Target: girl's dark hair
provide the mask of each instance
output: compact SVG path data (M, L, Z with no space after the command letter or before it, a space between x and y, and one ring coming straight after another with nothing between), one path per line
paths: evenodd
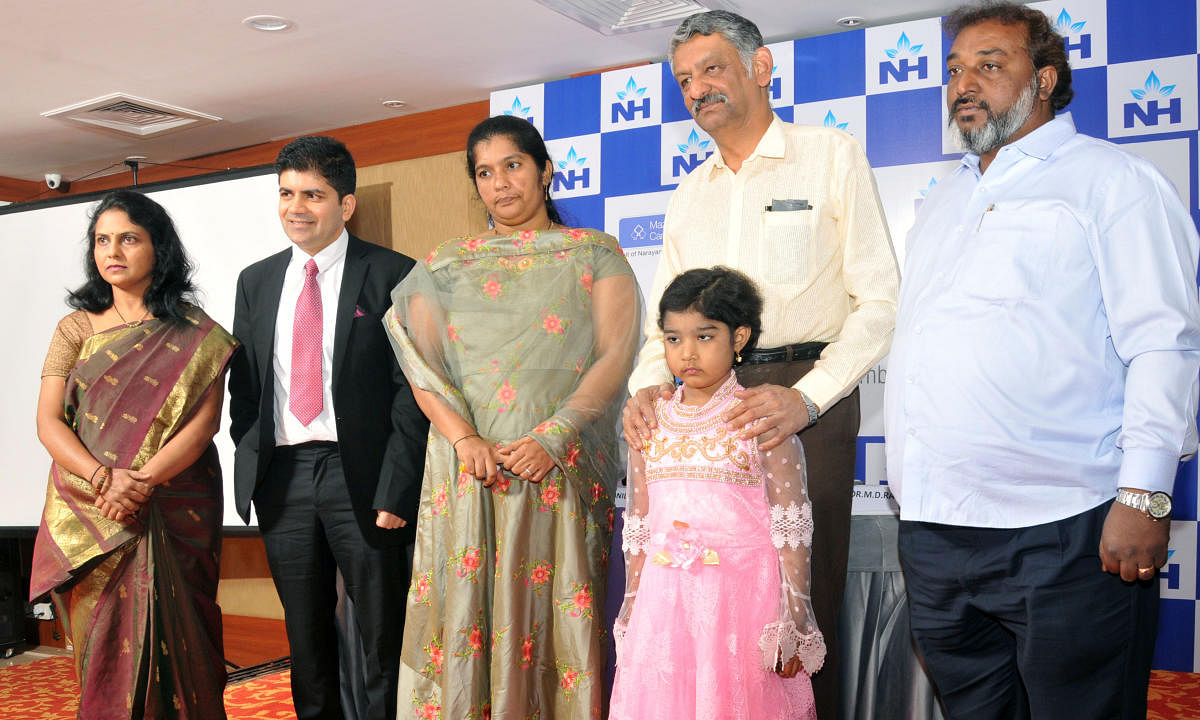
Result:
M183 302L195 302L195 288L191 279L193 266L187 256L171 218L160 204L142 194L131 190L116 190L104 196L91 214L86 239L86 250L84 259L85 283L68 294L67 302L71 307L99 314L113 305L113 294L111 285L101 277L94 258L96 224L99 217L108 210L117 209L125 212L131 221L145 229L149 234L154 253L154 261L150 284L142 297L146 308L153 316L163 321L180 324L186 321Z
M470 178L475 182L476 161L475 149L478 144L497 136L506 136L522 152L532 157L540 174L551 160L543 139L533 124L523 118L507 115L501 115L488 118L475 126L469 135L467 141L467 167ZM547 193L545 204L549 218L553 223L566 224Z
M744 273L722 266L689 270L675 277L664 291L659 304L658 326L662 330L664 317L667 312L684 312L692 310L707 318L719 321L727 325L731 331L740 326L750 327L751 333L743 351L753 349L760 333L763 301L754 283Z

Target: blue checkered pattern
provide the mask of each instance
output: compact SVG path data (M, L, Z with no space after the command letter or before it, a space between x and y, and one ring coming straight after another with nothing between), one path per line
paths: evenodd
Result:
M492 113L528 117L546 137L556 167L551 193L572 224L601 228L619 238L644 288L649 285L657 259L667 198L679 179L715 150L715 144L691 119L667 64L655 64L492 93ZM958 163L959 154L946 133L944 56L949 46L938 17L769 45L776 63L771 88L772 104L783 120L843 128L861 140L874 169L898 255L903 258L905 234L926 191ZM1076 95L1069 109L1080 132L1114 142L1155 162L1177 188L1196 218L1200 218L1197 196L1197 0L1071 0L1030 3L1047 15L1066 39ZM1162 619L1155 668L1200 672L1200 640L1197 636L1197 463L1182 464L1176 482L1170 558L1162 576ZM883 465L881 400L886 364L873 369L862 385L864 406L856 477L861 483L855 512L888 511Z

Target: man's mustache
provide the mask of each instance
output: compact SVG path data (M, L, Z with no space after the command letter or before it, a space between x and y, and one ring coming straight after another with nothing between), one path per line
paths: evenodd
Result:
M954 100L950 107L949 117L949 124L953 123L955 113L961 105L970 104L974 104L990 116L991 114L990 105L985 99L979 99L974 96L961 96Z
M728 98L723 93L716 92L710 93L694 101L691 107L691 111L693 115L697 114L701 106L714 102L727 102Z

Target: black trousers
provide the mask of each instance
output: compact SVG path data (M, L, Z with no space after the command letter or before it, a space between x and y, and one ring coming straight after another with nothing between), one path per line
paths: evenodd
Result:
M1129 583L1102 570L1097 548L1111 501L1086 512L1057 522L1016 529L973 528L906 521L900 522L899 547L909 600L912 631L949 717L976 720L1020 718L1145 719L1147 695L1158 617L1159 580Z
M838 630L840 611L846 583L855 460L860 418L859 392L857 387L852 393L825 411L817 423L797 434L803 443L807 464L808 492L813 508L814 529L810 564L812 603L818 625L828 646L824 667L811 678L818 717L836 719L839 715L839 655ZM794 361L740 366L736 369L739 382L746 387L768 383L790 387L814 366L814 360Z
M371 547L364 538L352 507L337 446L332 443L310 443L302 445L276 448L272 462L254 501L273 579L285 611L285 623L291 651L293 699L298 719L343 720L339 682L338 639L335 612L337 602L336 573L341 570L347 595L351 598L362 645L367 706L366 720L393 720L396 716L396 697L406 591L411 572L403 546Z

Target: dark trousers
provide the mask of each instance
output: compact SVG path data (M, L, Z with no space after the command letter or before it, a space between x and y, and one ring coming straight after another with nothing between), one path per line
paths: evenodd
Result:
M393 720L396 716L396 699L405 599L410 570L403 546L373 547L365 541L353 510L336 444L311 443L297 446L276 448L270 467L256 495L255 506L274 582L285 610L285 623L291 651L293 699L298 719L344 720L340 702L338 640L335 611L337 603L336 574L341 569L347 595L352 599L363 652L364 683L368 702L365 720Z
M909 600L912 631L949 717L976 720L1021 718L1144 719L1147 711L1147 691L1157 629L1159 580L1129 583L1102 570L1097 548L1111 501L1086 512L1057 522L1016 529L972 528L906 521L900 522L899 547Z
M828 646L824 667L811 678L819 718L837 718L839 699L839 661L838 628L840 611L846 582L854 472L858 431L860 426L859 392L856 388L852 393L825 411L817 423L799 433L806 454L808 490L813 509L814 528L810 569L811 573L812 602L818 625ZM740 383L747 387L769 383L789 387L812 368L814 360L797 361L739 366L736 371Z

